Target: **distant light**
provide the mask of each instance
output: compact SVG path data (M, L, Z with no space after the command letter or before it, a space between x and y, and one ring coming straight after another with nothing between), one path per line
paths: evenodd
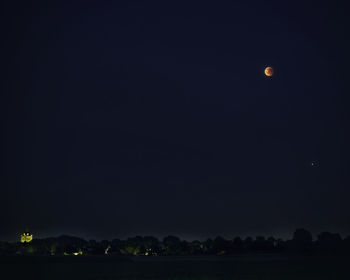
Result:
M24 232L26 233L22 233L20 237L20 239L21 243L28 243L32 241L33 239L33 235L28 232Z
M80 250L77 252L73 252L73 255L78 256L76 255L81 255L84 253Z

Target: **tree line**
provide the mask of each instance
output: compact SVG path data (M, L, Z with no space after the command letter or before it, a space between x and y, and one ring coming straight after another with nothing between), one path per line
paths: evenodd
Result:
M343 239L340 235L336 233L324 232L318 235L316 239L313 238L310 232L304 229L298 229L294 232L292 240L284 240L271 237L257 236L256 238L248 237L244 238L236 237L232 239L226 239L219 236L213 239L208 239L204 241L195 240L191 241L182 240L175 236L167 236L161 240L152 236L137 236L123 240L119 239L97 241L92 239L88 241L82 238L64 235L57 237L38 239L34 239L28 243L12 242L0 242L0 255L109 255L160 256L193 255L224 255L248 253L284 253L293 252L297 253L318 252L349 252L350 248L350 236Z

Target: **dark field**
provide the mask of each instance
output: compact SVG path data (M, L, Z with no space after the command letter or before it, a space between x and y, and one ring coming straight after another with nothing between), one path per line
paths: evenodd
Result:
M0 270L1 272L0 279L4 280L9 279L63 279L67 280L74 279L102 280L123 279L212 279L238 279L265 280L324 279L350 279L349 267L350 263L349 258L344 256L287 256L265 255L245 255L243 256L209 257L142 257L124 258L107 256L95 257L82 256L76 257L13 257L1 258Z

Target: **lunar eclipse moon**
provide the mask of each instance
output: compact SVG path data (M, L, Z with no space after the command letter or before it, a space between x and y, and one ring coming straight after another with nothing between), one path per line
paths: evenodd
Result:
M265 75L269 77L273 76L274 72L274 69L273 68L269 66L270 67L266 67L264 71Z

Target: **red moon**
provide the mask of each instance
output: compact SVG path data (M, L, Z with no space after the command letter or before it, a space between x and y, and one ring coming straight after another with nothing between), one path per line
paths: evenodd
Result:
M264 72L266 76L270 77L273 76L274 72L273 68L269 66L270 67L266 67Z

